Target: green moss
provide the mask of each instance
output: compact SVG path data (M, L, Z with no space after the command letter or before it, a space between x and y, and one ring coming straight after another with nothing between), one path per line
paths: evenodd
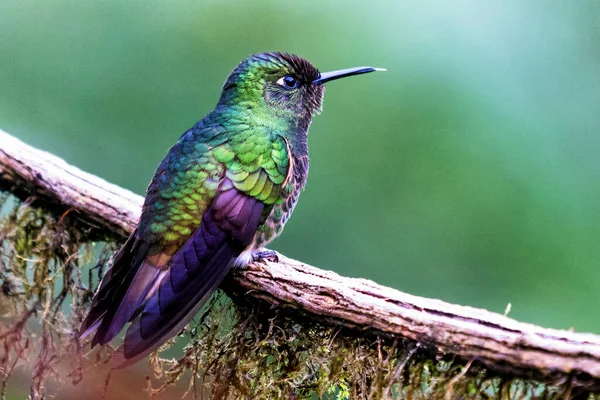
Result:
M32 207L3 192L0 196L0 261L0 372L0 398L4 398L8 379L17 367L25 364L32 372L31 393L40 396L48 379L77 383L81 376L80 345L72 333L80 322L111 254L115 245L94 243L86 239L86 233L74 228L82 225L75 222L74 216L67 212L60 216L53 216L41 209ZM66 361L74 366L68 378L58 376L56 366Z
M566 382L541 382L495 374L476 361L459 360L412 341L363 335L328 324L315 322L297 314L265 304L248 301L229 284L229 297L222 293L214 297L197 320L179 334L188 342L177 360L163 358L168 344L149 360L153 374L148 391L159 394L174 385L188 385L188 397L201 393L217 399L371 399L389 398L408 399L507 399L511 398L542 399L563 398L567 393L576 394ZM17 365L26 364L32 372L31 389L36 396L44 393L45 383L51 380L65 384L77 384L84 374L81 344L73 333L78 328L100 279L117 244L108 242L93 242L76 222L74 212L57 216L19 201L4 193L0 197L0 359L0 399L6 398L7 382ZM105 363L113 350L108 347L101 350L91 362ZM65 373L57 374L59 364Z

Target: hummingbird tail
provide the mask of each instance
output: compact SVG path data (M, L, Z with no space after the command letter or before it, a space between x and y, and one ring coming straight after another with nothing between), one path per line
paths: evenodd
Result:
M137 239L135 230L115 257L112 265L103 280L94 298L89 312L80 329L80 340L96 331L91 343L92 347L98 344L103 345L107 343L115 337L127 322L133 318L145 299L157 285L164 273L162 269L148 261L146 257L149 246L142 240Z
M145 300L156 288L161 279L166 274L160 268L144 259L140 264L134 262L131 266L131 270L127 278L133 277L122 284L113 298L115 300L109 305L92 341L92 348L97 344L103 345L109 342L120 332L124 325L134 317Z
M98 329L115 299L122 282L126 283L125 290L133 278L136 271L132 272L130 267L133 263L134 259L134 255L133 251L136 246L136 231L134 231L113 259L112 265L107 271L93 299L90 309L79 330L79 338L83 339Z
M230 270L231 261L240 251L232 247L230 243L224 243L217 251L210 262L204 266L204 273L189 282L187 287L180 293L173 293L169 277L164 280L165 284L160 286L162 290L161 295L152 297L145 306L141 315L135 319L127 331L124 343L115 355L112 364L117 368L123 368L138 361L155 350L184 327L209 299ZM168 310L169 314L165 315L161 313L161 302L173 302L179 307L175 310ZM170 299L163 300L164 296Z

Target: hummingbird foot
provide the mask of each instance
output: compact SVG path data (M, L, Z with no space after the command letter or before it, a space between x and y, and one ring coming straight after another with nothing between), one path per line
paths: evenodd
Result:
M279 256L277 252L272 250L271 250L261 249L263 250L259 250L252 253L252 261L255 262L259 262L264 260L277 263L278 261L279 263Z

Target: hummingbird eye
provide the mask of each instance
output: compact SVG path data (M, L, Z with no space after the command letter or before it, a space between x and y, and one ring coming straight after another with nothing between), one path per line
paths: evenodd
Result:
M287 89L294 89L298 88L299 84L299 81L294 77L290 75L286 75L278 80L277 81L276 83L280 86L281 86Z

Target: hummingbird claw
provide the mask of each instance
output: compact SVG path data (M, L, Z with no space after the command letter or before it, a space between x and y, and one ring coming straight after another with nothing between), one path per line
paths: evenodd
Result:
M252 253L252 258L253 262L258 262L266 260L266 261L275 262L275 263L279 262L279 256L277 252L272 250L260 250Z

